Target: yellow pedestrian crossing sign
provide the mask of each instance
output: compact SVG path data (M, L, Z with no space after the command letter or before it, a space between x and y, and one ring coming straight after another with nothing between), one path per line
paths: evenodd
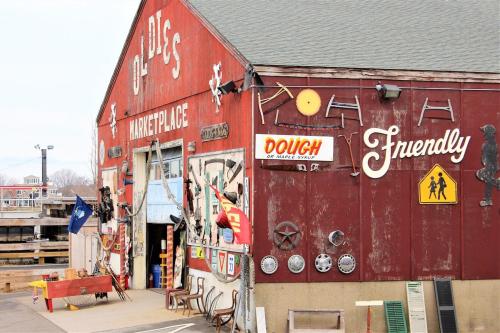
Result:
M419 204L455 204L458 202L457 191L457 183L439 164L435 164L431 170L419 181Z

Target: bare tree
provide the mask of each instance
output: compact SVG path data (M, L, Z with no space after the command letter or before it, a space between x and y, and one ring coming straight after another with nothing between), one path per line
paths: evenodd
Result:
M92 184L97 184L97 180L98 160L98 152L97 131L97 123L94 122L92 127L91 140L91 149L89 157L89 161L91 174L92 180L91 178Z
M76 174L73 170L67 169L60 169L52 174L49 179L57 188L61 188L72 185L87 185L91 182L89 179L83 176Z
M18 181L16 178L10 177L4 174L0 174L0 186L5 185L13 185L18 183Z

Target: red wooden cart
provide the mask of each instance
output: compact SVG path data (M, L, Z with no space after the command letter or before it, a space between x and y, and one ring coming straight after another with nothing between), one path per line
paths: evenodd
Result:
M109 275L103 275L101 276L94 276L70 280L52 281L42 281L42 280L31 282L30 285L35 288L41 288L43 291L43 295L47 308L51 312L53 312L53 308L52 299L72 296L76 296L108 292L112 292L112 277Z

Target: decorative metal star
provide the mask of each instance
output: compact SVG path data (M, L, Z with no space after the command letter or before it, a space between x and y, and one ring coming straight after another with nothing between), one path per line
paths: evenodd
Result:
M274 242L276 246L280 249L285 250L291 250L297 246L301 238L301 234L298 227L294 223L287 221L279 223L276 227L274 231Z

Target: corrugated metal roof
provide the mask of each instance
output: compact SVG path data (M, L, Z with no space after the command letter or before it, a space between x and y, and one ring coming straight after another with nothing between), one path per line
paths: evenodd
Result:
M272 0L188 0L197 11L204 17L244 56L253 64L260 65L392 69L500 73L500 0L432 0L410 1L388 0L367 1L321 0Z

